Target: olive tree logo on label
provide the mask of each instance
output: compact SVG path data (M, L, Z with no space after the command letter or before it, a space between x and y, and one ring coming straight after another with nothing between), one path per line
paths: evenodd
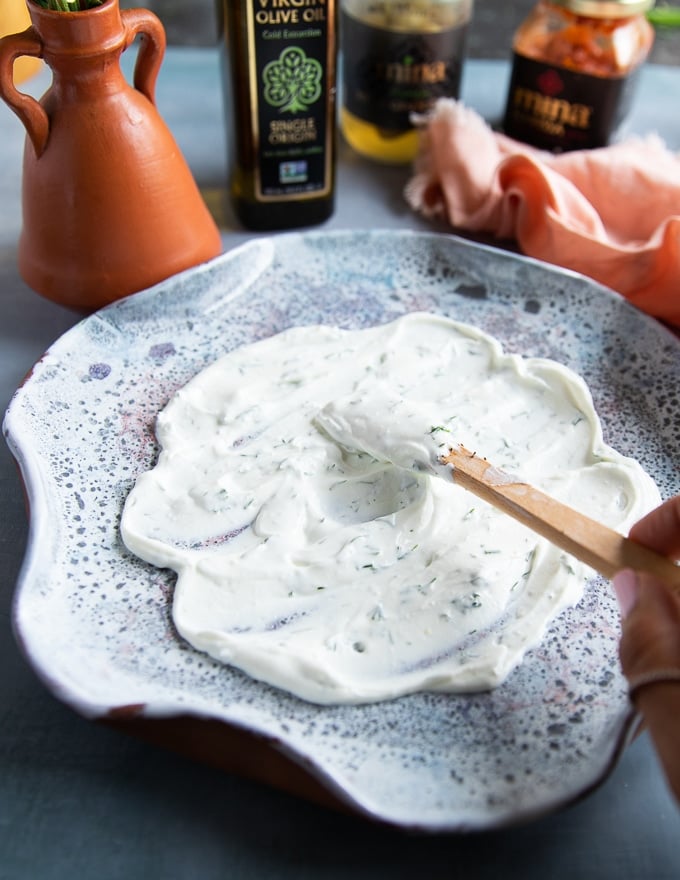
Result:
M296 113L305 111L321 97L323 69L319 61L306 55L304 51L298 47L288 47L281 54L278 59L267 64L263 70L264 98L271 106L280 108L282 112Z

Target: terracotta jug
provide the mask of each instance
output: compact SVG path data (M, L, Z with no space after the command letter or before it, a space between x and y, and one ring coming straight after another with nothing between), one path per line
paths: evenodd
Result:
M27 133L24 155L22 192L23 226L18 249L19 270L26 283L48 299L83 310L92 310L214 257L222 250L220 235L181 152L155 106L155 84L165 50L165 32L158 18L146 9L120 10L117 0L79 12L49 11L27 0L32 26L22 33L0 39L0 94L25 125ZM13 59L25 55L42 57L53 73L52 85L39 102L16 89L12 81ZM141 39L134 71L134 88L127 83L120 68L120 56L138 35Z

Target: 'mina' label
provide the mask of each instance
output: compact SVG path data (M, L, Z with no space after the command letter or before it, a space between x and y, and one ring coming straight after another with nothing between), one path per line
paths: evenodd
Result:
M596 148L606 146L619 127L629 110L633 92L635 76L603 78L535 61L515 53L504 121L504 130L507 135L540 148L555 151Z
M335 0L254 0L248 4L249 90L256 157L255 180L256 197L263 201L276 201L291 198L319 197L330 194L332 186L332 151L329 146L333 133L332 107L334 97L329 86L329 72L334 70L333 40L329 33L334 26Z
M413 128L410 114L427 112L439 97L458 97L467 28L467 23L440 32L413 34L397 32L368 25L343 12L342 25L344 103L348 111L357 117L380 128L396 132L404 132Z

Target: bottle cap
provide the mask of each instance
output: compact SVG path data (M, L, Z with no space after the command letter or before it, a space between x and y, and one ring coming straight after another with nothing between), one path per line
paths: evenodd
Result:
M554 5L563 7L574 13L595 18L615 18L630 17L647 11L654 6L656 0L548 0Z

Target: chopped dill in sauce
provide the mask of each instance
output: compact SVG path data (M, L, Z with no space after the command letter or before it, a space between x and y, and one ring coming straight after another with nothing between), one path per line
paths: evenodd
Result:
M177 570L172 616L179 635L196 648L304 699L320 703L359 703L392 698L433 686L445 691L485 690L500 684L563 608L579 600L590 571L520 525L455 484L439 457L451 436L479 455L578 506L613 527L623 529L656 503L659 494L640 466L606 446L584 381L562 365L503 352L498 342L478 329L436 316L414 312L386 325L349 331L327 326L303 326L233 351L202 371L175 396L157 418L157 438L161 451L156 468L140 476L126 503L120 528L127 547L151 563Z

